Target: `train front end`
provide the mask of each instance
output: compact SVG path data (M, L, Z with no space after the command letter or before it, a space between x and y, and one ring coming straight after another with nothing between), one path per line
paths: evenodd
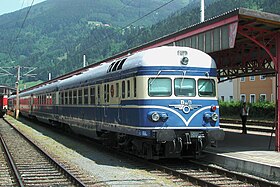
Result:
M152 158L173 158L198 157L203 149L210 143L214 144L219 140L223 140L224 136L224 132L220 129L219 122L219 108L217 94L217 79L216 66L214 60L208 55L198 50L190 48L173 47L175 48L159 54L148 55L142 60L147 62L148 67L140 67L138 80L144 86L142 89L144 98L141 112L143 128L140 132L148 137L153 137L155 141L149 145L147 143L147 154L153 155Z

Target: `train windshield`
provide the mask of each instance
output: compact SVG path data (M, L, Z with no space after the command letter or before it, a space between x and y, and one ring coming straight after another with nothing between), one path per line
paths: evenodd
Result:
M149 96L157 97L158 96L160 97L171 96L172 92L172 82L170 78L150 78L149 81L149 86L148 90Z
M181 96L194 97L196 94L195 89L196 91L196 81L194 79L190 78L176 78L174 82L174 86L175 96Z
M215 81L212 79L199 79L198 82L198 92L199 96L206 97L212 97L216 96L216 94Z

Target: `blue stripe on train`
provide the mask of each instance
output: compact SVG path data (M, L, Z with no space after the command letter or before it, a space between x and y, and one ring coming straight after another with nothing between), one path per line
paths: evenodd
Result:
M186 127L193 128L216 127L220 124L217 122L213 124L207 123L203 120L204 113L211 113L210 108L211 105L218 105L217 101L201 100L192 100L191 106L199 106L195 109L191 109L189 113L184 113L182 109L176 108L173 106L180 105L181 100L173 100L172 102L169 100L137 100L137 102L133 101L124 101L120 107L111 105L105 106L91 106L87 105L81 106L59 106L57 111L59 115L83 119L98 121L108 123L122 124L124 125L138 127L179 127L181 128ZM148 113L155 111L160 113L165 112L168 116L168 120L165 122L162 121L158 122L153 122L148 119ZM43 109L45 108L41 106L40 111L46 113L52 113L56 110L53 108ZM219 114L218 109L215 113ZM188 125L184 123L189 122Z

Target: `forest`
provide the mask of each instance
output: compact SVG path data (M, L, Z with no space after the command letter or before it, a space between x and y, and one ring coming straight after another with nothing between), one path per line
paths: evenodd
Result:
M114 1L108 0L49 0L33 6L23 26L22 22L29 8L0 16L0 67L14 67L19 65L23 67L36 67L35 73L36 77L23 76L21 78L23 82L40 81L48 81L48 74L51 73L53 78L82 67L83 55L86 55L88 64L96 63L106 58L136 46L138 46L200 22L200 0L139 0L135 1L127 0L118 0ZM241 7L273 13L280 14L280 1L270 0L205 0L205 18L206 20L224 13L233 9ZM0 72L0 84L14 85L15 80L15 76L1 76L3 72ZM15 71L10 68L9 71Z

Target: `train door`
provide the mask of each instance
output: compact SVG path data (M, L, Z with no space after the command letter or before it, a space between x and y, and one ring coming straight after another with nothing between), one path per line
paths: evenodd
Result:
M119 118L118 116L119 123L122 123L124 119L124 118L123 114L124 115L122 103L122 100L125 99L126 91L125 93L126 87L126 85L124 79L121 83L120 93L121 93L119 96L119 101L118 114Z
M102 112L103 113L101 105L101 85L98 85L97 88L97 107L98 105L97 109L97 113L96 117L97 119L95 120L99 121L102 121L102 116L103 116Z
M109 92L110 92L109 89L109 84L104 84L104 110L103 121L106 122L108 121L108 107L110 99Z
M59 98L60 100L59 95L59 91L58 91L54 93L53 94L52 98L53 108L53 114L58 117L58 112Z
M29 99L29 109L30 107L29 115L32 115L33 113L33 108L34 102L33 95L32 93Z
M4 96L0 95L0 110L3 109L3 97Z

